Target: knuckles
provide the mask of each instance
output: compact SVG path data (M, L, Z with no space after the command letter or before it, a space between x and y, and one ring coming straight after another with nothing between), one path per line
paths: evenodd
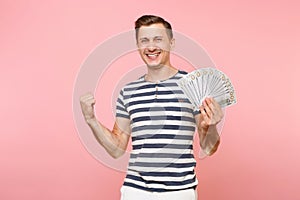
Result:
M91 93L87 93L87 94L80 96L80 102L84 102L82 103L87 102L89 101L92 100L94 101L94 97Z
M90 93L86 93L88 94L85 94L81 96L80 97L80 104L83 111L88 111L92 108L93 108L94 103L95 105L95 100L93 95Z

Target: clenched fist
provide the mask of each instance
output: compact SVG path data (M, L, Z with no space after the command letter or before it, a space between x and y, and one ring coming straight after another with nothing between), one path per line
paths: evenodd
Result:
M85 94L80 97L80 101L82 112L86 121L90 120L91 119L95 119L94 108L94 106L95 102L96 102L92 93L89 93Z

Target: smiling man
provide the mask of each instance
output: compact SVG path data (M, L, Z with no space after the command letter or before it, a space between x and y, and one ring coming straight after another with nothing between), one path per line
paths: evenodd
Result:
M161 17L150 15L144 15L135 21L136 41L140 56L147 66L147 74L123 87L118 97L116 111L116 120L113 130L109 130L96 119L94 112L95 99L91 93L83 95L80 100L83 114L87 123L98 141L112 157L117 158L123 155L131 137L132 143L132 148L126 176L121 191L121 200L139 200L143 199L156 200L197 200L197 195L196 187L198 183L194 170L196 163L193 154L193 138L196 128L200 139L200 146L208 155L212 155L217 150L219 143L219 136L216 127L223 117L223 113L219 104L212 98L205 99L199 108L194 108L177 84L177 81L187 73L172 66L170 60L170 52L175 45L171 25Z

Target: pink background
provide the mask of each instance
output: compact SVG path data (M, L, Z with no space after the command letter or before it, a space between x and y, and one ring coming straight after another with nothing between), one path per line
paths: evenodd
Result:
M220 148L214 156L199 161L196 169L199 181L198 193L201 199L240 199L247 200L260 199L285 200L300 199L299 185L300 175L299 147L300 110L299 106L300 42L300 4L296 1L254 1L247 3L236 1L213 2L203 1L132 1L77 1L0 1L0 66L1 110L0 169L0 199L6 200L59 199L82 200L119 199L119 191L125 174L108 168L92 157L83 146L74 125L72 109L72 95L74 83L82 62L95 47L108 38L119 33L133 28L133 22L142 14L158 14L170 21L174 29L191 37L205 48L217 66L229 76L235 86L239 103L227 110ZM103 116L102 120L110 129L114 119L110 111L97 109L97 114ZM131 64L130 58L125 66L130 70Z

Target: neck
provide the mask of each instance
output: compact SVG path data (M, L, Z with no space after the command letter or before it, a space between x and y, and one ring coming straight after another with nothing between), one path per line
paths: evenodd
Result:
M166 80L175 75L178 71L176 68L171 65L164 65L166 66L152 67L146 67L148 68L148 72L145 77L146 81L153 82L157 82L161 81Z

